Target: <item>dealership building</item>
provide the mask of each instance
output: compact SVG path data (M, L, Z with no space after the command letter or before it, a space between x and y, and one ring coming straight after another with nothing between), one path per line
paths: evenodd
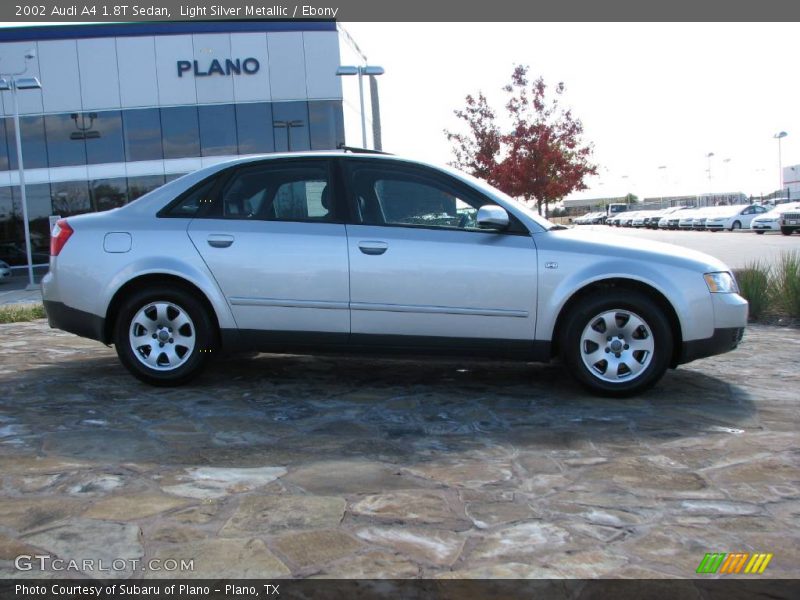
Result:
M6 80L38 77L41 89L17 89L29 221L35 264L47 261L50 217L104 210L124 204L187 172L241 155L288 151L333 149L345 141L345 124L355 146L361 142L356 78L343 78L336 75L338 66L363 62L353 41L332 22L194 22L73 25L0 29L0 72ZM15 135L13 91L0 91L0 258L16 265L26 264ZM357 95L345 103L343 88Z

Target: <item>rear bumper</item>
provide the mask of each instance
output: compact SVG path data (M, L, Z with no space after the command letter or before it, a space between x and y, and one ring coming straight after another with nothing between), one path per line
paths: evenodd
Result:
M43 303L50 327L58 329L84 337L107 343L105 336L105 318L70 307L60 302L48 300L44 300Z

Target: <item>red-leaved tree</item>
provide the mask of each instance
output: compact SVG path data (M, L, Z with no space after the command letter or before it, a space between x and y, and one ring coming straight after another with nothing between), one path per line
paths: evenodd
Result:
M503 132L497 123L496 115L481 92L476 99L472 95L466 96L466 108L454 111L457 117L467 123L467 133L444 132L453 146L454 160L453 165L489 182L508 194L528 202L535 201L540 213L547 215L548 205L574 191L586 189L585 178L597 174L597 167L591 162L593 145L582 141L583 125L569 110L561 107L560 98L564 91L564 83L559 83L552 98L548 97L548 88L541 76L532 82L528 81L528 66L518 66L513 70L511 83L503 88L510 97L505 107L509 117L509 129Z

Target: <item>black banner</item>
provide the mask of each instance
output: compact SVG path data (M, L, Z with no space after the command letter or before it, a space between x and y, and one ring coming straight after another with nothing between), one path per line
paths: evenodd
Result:
M720 579L581 580L450 580L446 579L388 580L135 580L7 580L0 582L0 600L64 600L98 598L109 600L122 600L135 598L139 600L188 599L211 600L272 600L280 598L295 600L377 599L400 598L407 600L425 599L458 600L486 599L497 600L525 599L625 600L728 599L761 598L775 600L800 598L800 580L784 580L724 578Z
M92 22L275 19L334 19L338 21L387 22L443 22L596 21L600 22L619 21L773 21L782 22L798 20L800 16L800 3L772 0L757 2L740 2L728 0L672 0L668 2L643 2L639 0L496 0L481 2L410 0L395 2L368 0L326 0L304 3L261 3L257 0L194 1L188 0L145 0L140 2L124 0L11 0L0 3L0 20L8 22Z

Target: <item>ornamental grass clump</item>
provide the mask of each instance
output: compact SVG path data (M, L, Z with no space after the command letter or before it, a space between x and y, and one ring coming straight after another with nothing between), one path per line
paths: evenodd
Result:
M795 318L800 317L800 251L790 251L781 254L774 271L773 283L775 291L776 307L787 315Z
M769 265L758 261L748 263L743 269L738 270L734 273L742 296L749 302L749 319L754 320L759 320L771 309L773 292L772 271Z

